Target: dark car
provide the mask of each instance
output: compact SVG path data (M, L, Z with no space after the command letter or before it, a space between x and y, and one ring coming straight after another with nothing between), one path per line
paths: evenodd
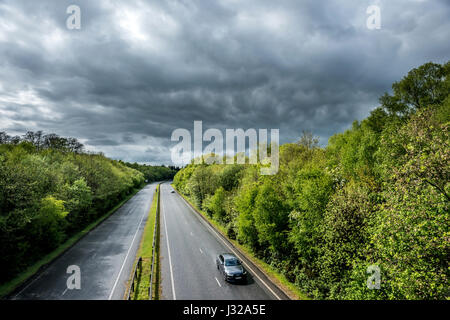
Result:
M224 253L217 256L216 262L217 267L221 272L225 281L234 282L247 282L247 272L242 265L241 261L233 254L229 253Z

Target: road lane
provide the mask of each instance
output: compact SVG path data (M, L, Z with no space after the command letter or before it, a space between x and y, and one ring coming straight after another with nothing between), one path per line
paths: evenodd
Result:
M161 185L161 253L162 275L161 279L162 291L162 299L224 300L252 300L257 299L262 300L275 299L274 295L254 275L250 274L248 284L232 284L225 282L222 276L217 269L215 259L218 253L231 252L217 237L177 193L170 193L174 189L166 183Z
M132 271L133 264L157 184L150 184L145 187L108 218L57 259L11 298L16 299L77 300L81 299L92 300L123 299L126 289L126 284ZM68 289L66 283L69 276L66 272L69 265L76 265L80 267L81 275L81 289Z

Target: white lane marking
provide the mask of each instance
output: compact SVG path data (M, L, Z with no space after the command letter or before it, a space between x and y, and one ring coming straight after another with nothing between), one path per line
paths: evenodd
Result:
M21 290L13 297L13 301L15 299L24 291L32 284L42 276L45 272L43 272L40 274L33 280Z
M203 252L201 248L199 248L200 251L203 255Z
M225 242L219 234L207 223L200 218L200 221L210 229L222 243L236 255L242 262L246 267L248 269L251 271L253 275L257 277L264 285L278 300L282 300L267 284L267 283L262 280L247 263L246 264L243 260L229 244ZM194 214L198 215L199 213L196 212L187 202L183 197L179 195L179 197L183 200L186 205Z
M193 234L194 233L190 232L190 235L193 236Z
M167 229L166 218L164 213L164 221L166 236L167 245L169 261L170 272L171 276L171 280L173 296L174 300L176 300L176 296L174 282L173 271L171 259L170 248L169 239Z
M149 210L145 210L138 225L137 229L132 240L132 242L128 250L120 270L118 275L116 279L110 294L108 298L108 300L111 300L115 289L117 285L122 272L126 263L128 259L128 257L134 244L134 242L136 238L140 228L143 220L146 215L147 215L148 211Z
M37 277L30 282L13 297L12 300L16 299L18 296L42 276L45 274L47 274L47 269L39 274ZM72 249L73 248L69 248L66 252L61 255L60 257L66 256ZM108 223L108 219L106 219L105 218L104 223ZM140 193L142 190L137 193L136 194L136 195ZM116 212L118 210L117 208ZM125 202L124 205L126 204ZM81 240L83 237L80 239Z
M219 286L222 287L218 279L217 278L216 276L215 279Z
M65 293L66 293L68 289L67 287L62 294L63 297Z

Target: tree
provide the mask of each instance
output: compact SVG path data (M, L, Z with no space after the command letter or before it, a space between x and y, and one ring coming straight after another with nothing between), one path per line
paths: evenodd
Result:
M312 132L308 131L302 131L302 135L297 143L300 145L304 146L309 149L317 148L318 146L319 141L319 137L313 135Z
M2 271L0 275L0 284L6 281L52 250L66 239L114 206L135 188L140 186L144 180L142 173L100 155L87 154L77 148L76 139L62 139L52 134L55 143L40 144L41 134L29 131L19 143L12 143L5 133L0 135L5 143L0 144L0 261Z
M211 212L213 217L218 221L224 223L228 222L227 220L225 208L225 190L221 187L217 188L213 196L209 198L209 201L205 203L205 208Z
M65 184L61 191L61 198L65 201L64 206L69 213L68 218L70 222L70 227L75 230L80 227L85 225L90 220L88 216L92 203L92 193L90 188L87 184L84 178L80 178L71 185Z
M187 187L194 198L194 199L199 207L202 208L204 201L207 195L212 195L216 189L217 185L217 179L216 175L212 172L211 167L205 165L201 165L196 167L193 173L188 182Z
M321 231L323 235L323 244L319 250L320 275L322 283L322 287L327 289L324 294L332 299L346 299L346 290L349 285L354 263L361 260L365 261L367 256L366 247L370 239L369 236L368 226L376 210L375 205L370 196L372 192L368 186L358 183L352 181L344 187L339 189L332 197L328 204L325 212L323 224L321 226Z
M64 219L68 212L64 208L64 203L62 200L58 200L51 196L45 197L47 198L42 199L38 215L31 222L32 236L37 245L35 248L41 252L46 252L51 249L56 248L63 240L65 235L64 232Z
M240 175L243 169L243 165L234 164L232 165L226 165L219 177L219 184L221 185L224 190L229 191L236 188L239 184L240 179Z
M6 134L6 132L0 132L0 144L4 144L8 143L9 139L10 139L9 135Z
M289 218L289 211L287 210L282 198L277 193L274 187L268 179L260 188L255 200L254 219L256 228L258 232L258 238L261 245L268 244L271 251L281 253L284 251L287 241L287 233Z
M387 295L392 299L428 299L432 298L445 299L448 294L448 284L450 280L448 265L448 256L450 245L447 240L450 236L448 228L450 221L448 213L450 208L449 192L450 188L450 163L449 124L436 122L435 109L426 109L419 112L393 137L389 137L389 142L399 146L399 151L386 153L384 179L387 183L383 194L385 201L376 217L376 222L372 231L372 241L376 252L375 256L382 265L392 289Z
M379 99L382 106L389 114L396 115L408 115L412 111L420 109L429 105L436 105L442 103L450 92L450 61L444 65L436 64L430 62L412 70L401 81L395 82L392 86L394 95L385 94Z
M255 220L253 212L255 205L256 198L258 194L258 188L256 184L251 184L242 186L237 195L234 199L236 209L239 213L237 220L237 225L238 233L237 238L240 243L244 243L250 246L251 248L256 249L258 248L258 232L255 225Z

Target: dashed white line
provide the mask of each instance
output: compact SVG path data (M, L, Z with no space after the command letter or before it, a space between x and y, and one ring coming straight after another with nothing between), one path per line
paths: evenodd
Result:
M173 299L176 300L176 296L174 284L173 270L172 265L171 259L170 248L169 239L167 229L166 218L164 214L164 221L166 237L168 253L169 263L171 278L172 289L173 295Z
M68 289L67 287L62 294L63 297L65 293L66 293Z
M199 250L203 255L203 252L201 248L199 248Z
M223 240L216 230L215 230L207 223L201 219L200 220L204 225L210 229L216 237L218 239L228 248L239 258L246 267L248 269L252 272L252 274L258 278L261 282L278 300L282 300L269 286L265 281L261 279L255 271L246 263L243 260L229 244ZM183 197L179 196L184 202L189 209L196 215L198 215L198 214L187 202Z
M215 279L219 286L222 287L218 279L217 278L216 276Z

